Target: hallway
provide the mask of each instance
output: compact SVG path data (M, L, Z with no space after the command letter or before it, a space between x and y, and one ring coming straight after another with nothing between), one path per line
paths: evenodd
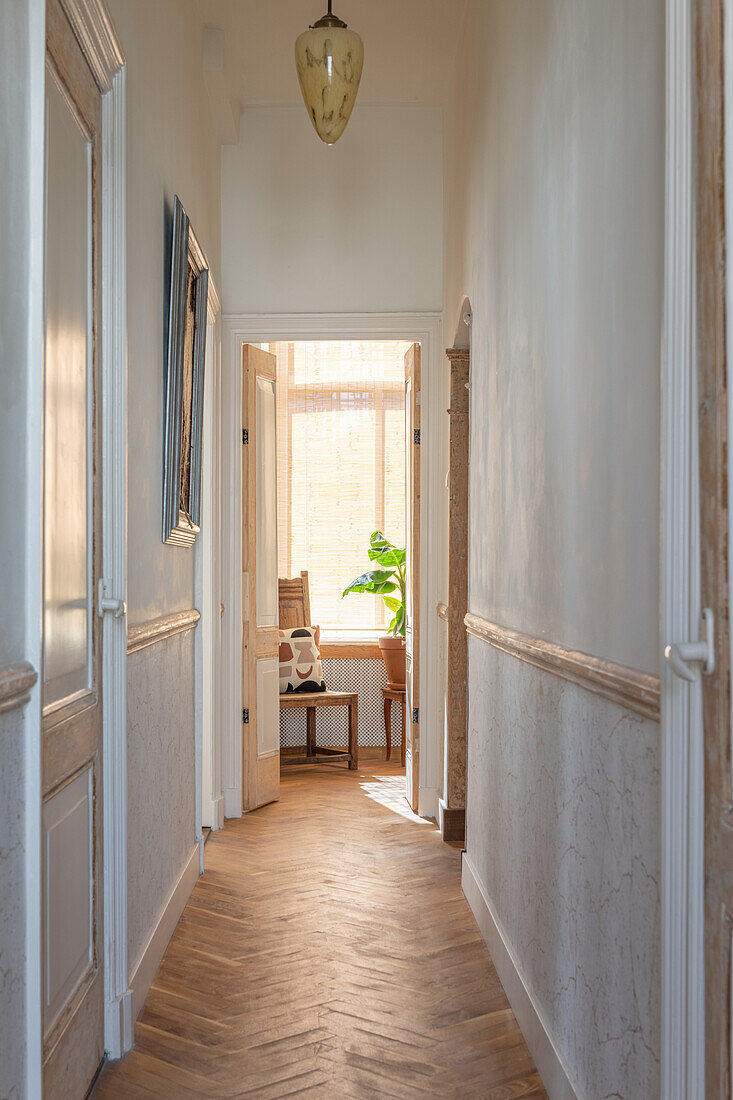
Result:
M136 1026L135 1048L122 1062L108 1065L94 1093L95 1100L175 1097L179 1100L307 1095L318 1097L455 1097L495 1100L546 1095L460 887L460 851L443 843L434 825L412 815L404 798L404 776L393 763L367 759L355 774L338 767L284 771L281 800L212 834L206 846L206 872L193 891Z

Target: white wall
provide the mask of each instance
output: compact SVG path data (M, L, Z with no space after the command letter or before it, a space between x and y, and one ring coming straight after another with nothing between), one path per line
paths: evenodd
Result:
M469 294L473 308L473 439L482 445L471 454L474 552L471 573L471 610L489 619L651 672L658 672L659 399L664 149L662 0L555 0L544 4L492 2L470 5L458 65L456 105L447 146L446 332L453 332L463 293Z
M327 147L316 136L303 107L255 108L242 113L239 147L224 147L222 157L223 313L432 311L442 309L442 118L439 108L362 106L357 105L344 135L335 146Z
M129 625L195 606L194 550L161 543L163 423L163 390L168 270L166 226L175 194L179 195L220 287L220 150L211 126L201 68L201 25L195 0L108 0L127 60L128 348L128 578L127 585ZM194 761L194 632L190 632L134 653L128 661L128 950L131 969L195 842L196 816Z
M647 671L659 670L659 393L664 201L664 0L470 0L457 59L453 103L446 118L445 331L453 333L464 293L471 299L470 611L502 625ZM471 639L470 669L467 856L500 919L558 1047L584 1095L657 1096L658 1090L659 1018L659 835L658 726Z
M135 623L194 604L194 552L165 545L161 542L162 512L163 390L169 253L164 245L174 195L178 193L208 260L217 286L221 286L220 267L220 149L211 126L201 67L201 26L194 0L108 0L127 57L128 348L128 621Z

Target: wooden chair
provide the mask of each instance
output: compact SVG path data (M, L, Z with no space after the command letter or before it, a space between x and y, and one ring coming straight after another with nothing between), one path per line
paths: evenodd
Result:
M297 748L294 752L281 753L281 764L314 764L347 761L349 770L355 770L358 766L358 693L328 692L280 694L280 710L306 708L307 736L306 746ZM283 630L312 625L311 618L308 573L302 570L299 578L280 578L278 582L279 608L279 626ZM348 752L342 752L340 748L316 746L316 708L348 706Z

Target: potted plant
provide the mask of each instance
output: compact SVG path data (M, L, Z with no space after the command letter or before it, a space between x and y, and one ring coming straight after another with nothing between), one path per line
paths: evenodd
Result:
M379 530L371 534L368 556L376 567L355 578L343 591L342 598L350 593L366 593L380 596L393 615L389 628L389 634L378 639L390 686L405 688L405 615L406 581L405 549L400 549L391 544Z

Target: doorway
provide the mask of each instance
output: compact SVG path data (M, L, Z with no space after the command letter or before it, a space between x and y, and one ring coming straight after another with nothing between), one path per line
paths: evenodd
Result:
M279 341L266 346L277 363L278 576L294 579L307 572L312 619L319 629L324 684L328 692L357 693L359 755L385 757L387 729L396 760L402 758L402 713L414 709L403 698L390 699L387 673L377 641L389 632L411 641L415 619L412 607L418 576L407 558L413 492L408 491L406 478L419 464L412 461L414 438L406 423L406 373L413 375L421 348L407 341ZM314 710L316 743L326 749L347 749L347 708L323 706ZM281 752L284 765L306 742L306 710L288 708L281 715ZM418 766L408 729L406 752L408 763Z
M270 347L287 355L287 345L323 343L335 346L341 343L402 343L402 350L418 343L422 363L432 366L439 344L439 321L432 316L381 318L267 317L259 318L224 318L224 345L228 352L231 372L227 383L231 386L240 370L243 345L256 344L268 355ZM349 596L342 600L341 593L354 577L345 575L349 570L344 567L344 577L335 578L329 587L327 569L322 582L317 578L313 591L313 616L319 618L318 599L326 615L337 615L324 639L323 657L326 662L361 661L378 665L380 661L375 643L378 635L384 631L384 625L375 617L379 614L378 601L372 596ZM423 741L414 757L414 801L422 816L436 818L441 762L435 748L440 752L439 731L431 729L431 713L438 714L439 708L430 697L439 693L440 683L426 685L423 661L418 660L416 669L415 716ZM420 649L420 656L439 643L436 594L439 590L440 572L442 565L440 542L427 527L425 510L423 505L415 547L422 582L415 607L424 625ZM422 417L422 424L414 427L411 437L422 448L420 469L422 476L421 496L424 503L426 496L442 505L442 494L435 492L435 485L439 483L439 461L434 465L424 445L426 415L432 407L429 390L436 377L431 371L423 371L423 383L414 388L413 416L415 408ZM299 547L292 534L287 534L288 512L280 509L281 542L289 538L288 551L281 545L279 556L284 563L278 570L279 575L299 573L301 568L308 568L309 562L301 566L295 559L297 554L305 554L305 542ZM236 789L237 812L229 813L234 798L227 799L226 816L239 816L239 808L242 804L242 776L234 777L234 768L225 777L225 789ZM240 723L239 731L231 731L232 737L224 753L225 773L228 764L236 766L233 748L238 742L240 755L244 723ZM362 557L357 557L352 570L354 576L368 568L368 537L378 527L369 520ZM382 508L381 499L374 489L374 469L377 432L372 432L370 439L371 501L379 500L378 508ZM280 427L278 449L294 445L292 431L288 442L283 421L285 410L280 400L277 413ZM240 653L241 632L229 629L225 641L230 660L234 652ZM243 425L237 416L237 421L229 420L229 449L236 438L241 449ZM234 387L222 395L226 408L241 407L241 380L235 396ZM401 739L401 722L396 712L392 724L393 751L399 751ZM401 366L400 383L402 412L398 414L403 441L406 437L404 421L404 366ZM295 500L302 502L306 491L304 471L300 470L295 477L300 479L300 484L291 485L290 492L302 494ZM378 728L383 739L383 705L380 689L379 708L373 719L374 727ZM288 724L283 723L283 747L286 751L294 735L288 715ZM319 401L333 401L334 385L319 388ZM231 515L233 530L226 539L241 529L242 513ZM324 736L338 738L331 723L323 720ZM359 656L344 655L344 648L350 644L359 645ZM432 553L433 562L432 574L426 577L425 560ZM237 701L241 704L240 715L246 707L241 689ZM281 501L287 490L281 479L279 490ZM292 471L297 464L291 451L289 464ZM350 628L347 617L350 612L357 620ZM306 414L296 411L291 427L297 427L297 416ZM367 638L357 639L356 635L367 630ZM371 617L366 627L359 619ZM356 609L359 603L358 615L350 611L350 606ZM304 721L304 716L292 715L294 719ZM440 394L440 386L434 386L436 396ZM438 524L437 509L432 518ZM347 453L345 460L352 460L354 456ZM315 516L314 508L309 503L311 514ZM427 604L432 602L432 616ZM315 551L316 571L319 567ZM415 738L421 736L415 728ZM423 701L423 709L419 704L420 697ZM236 578L230 572L231 582ZM327 417L328 409L321 413ZM239 581L241 593L241 570ZM324 398L326 390L330 396ZM409 708L411 719L413 708Z

